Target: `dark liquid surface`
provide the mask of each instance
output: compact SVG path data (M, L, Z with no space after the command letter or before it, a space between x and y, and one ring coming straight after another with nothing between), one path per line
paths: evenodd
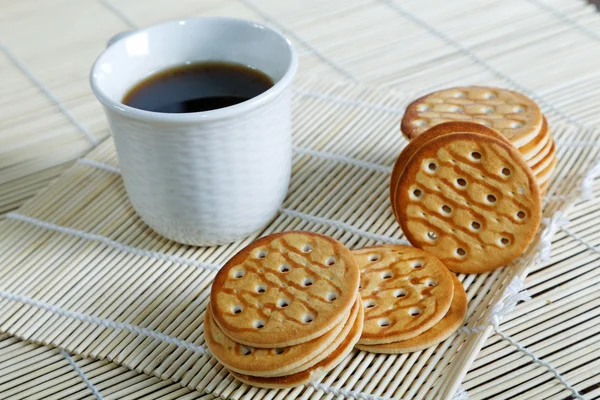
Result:
M131 88L121 101L126 105L143 110L166 113L185 113L207 111L234 105L250 99L259 95L273 86L272 79L262 72L243 65L223 62L203 62L194 64L179 66L161 71L147 78Z

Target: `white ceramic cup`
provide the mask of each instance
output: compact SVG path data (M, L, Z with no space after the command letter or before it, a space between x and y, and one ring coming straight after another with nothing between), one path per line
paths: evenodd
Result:
M119 37L99 56L92 68L90 79L93 92L103 105L113 134L125 187L134 209L153 230L170 239L191 245L211 245L231 242L257 231L271 220L281 205L287 192L291 171L291 83L297 69L297 56L290 42L277 31L253 22L230 18L194 18L163 23ZM130 88L150 75L173 66L209 60L232 62L251 66L267 74L276 83L273 87L250 100L228 107L204 112L177 114L150 112L126 106L121 101Z

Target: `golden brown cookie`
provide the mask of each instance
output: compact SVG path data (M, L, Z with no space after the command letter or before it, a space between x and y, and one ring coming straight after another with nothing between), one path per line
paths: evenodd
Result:
M542 195L544 195L548 192L547 191L549 185L549 181L547 181L541 185L540 186L540 191Z
M540 131L537 136L533 138L530 142L518 148L521 153L526 160L530 159L540 152L550 140L551 134L545 117L543 117L543 122L542 127Z
M287 388L301 385L317 379L323 376L338 365L352 350L359 338L363 327L363 313L362 304L359 300L360 305L360 309L354 324L348 333L337 348L330 353L327 357L315 365L305 370L290 375L278 377L257 377L231 372L233 376L242 382L250 385L265 388Z
M539 174L549 166L556 158L556 154L554 142L553 144L550 151L546 156L535 165L532 168L533 172L537 175Z
M550 164L536 175L536 179L537 179L539 185L543 185L545 183L549 182L553 172L558 162L558 158L554 157Z
M440 123L428 129L407 144L397 159L393 168L390 181L390 196L392 207L394 205L395 191L398 181L398 179L404 168L414 153L424 144L431 139L445 134L463 132L478 133L483 135L490 136L500 139L510 144L510 142L502 135L493 129L477 123L462 121L452 121Z
M448 311L452 300L454 287L451 274L443 264L434 256L417 248L399 245L383 245L360 249L353 252L361 268L361 285L360 294L365 307L365 323L359 344L376 344L389 343L416 337L438 323Z
M360 297L357 298L351 312L350 316L344 325L342 330L330 345L326 349L310 360L302 365L291 370L287 375L292 375L302 371L306 370L320 362L326 358L340 346L348 335L360 313L360 318L364 321L364 309Z
M269 377L287 375L300 367L306 369L318 362L326 356L330 347L336 348L339 343L335 344L335 340L338 336L345 337L356 319L359 307L357 298L349 316L345 320L323 335L311 341L288 347L267 349L263 348L254 348L236 343L223 333L213 319L209 307L205 315L204 332L205 341L212 354L229 370L244 374Z
M403 231L410 243L435 255L452 271L463 273L479 273L489 271L508 263L521 255L533 239L541 220L541 198L535 177L517 150L497 139L473 133L456 133L435 138L421 147L410 160L399 179L395 204L398 219Z
M341 243L330 237L310 232L294 231L274 234L260 239L238 252L217 274L212 286L210 301L212 316L223 332L237 343L260 348L277 348L291 346L312 340L326 333L346 318L357 296L359 280L359 268L350 251Z
M548 141L544 147L535 155L526 161L529 166L532 167L544 158L550 151L554 145L554 141L551 135Z
M384 344L374 345L367 345L357 344L355 347L360 350L377 353L394 354L399 354L420 351L435 345L445 340L453 334L462 325L467 309L467 297L463 286L456 276L452 275L454 286L454 291L451 305L445 316L436 324L430 329L411 339Z
M537 104L532 100L520 93L505 89L489 87L459 87L433 92L416 100L408 106L401 123L401 131L406 138L411 140L431 127L440 123L450 121L469 121L479 123L495 129L501 133L517 147L523 146L530 142L539 132L542 126L542 114Z

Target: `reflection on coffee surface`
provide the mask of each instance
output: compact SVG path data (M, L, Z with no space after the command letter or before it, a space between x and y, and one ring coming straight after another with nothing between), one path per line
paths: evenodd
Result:
M273 80L263 72L244 65L224 62L215 62L211 61L178 66L161 71L148 77L130 89L123 99L124 104L132 107L148 111L167 113L185 113L207 111L234 105L255 97L266 91L274 85Z

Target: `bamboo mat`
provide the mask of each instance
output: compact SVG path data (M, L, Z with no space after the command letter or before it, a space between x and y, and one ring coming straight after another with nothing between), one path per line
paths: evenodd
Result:
M485 274L461 276L469 297L468 328L441 344L425 351L401 356L376 355L355 351L319 385L281 391L258 390L237 382L204 351L202 323L214 270L257 235L227 246L200 248L180 245L160 237L146 227L131 208L122 184L112 142L110 138L61 176L59 180L1 223L0 236L0 298L0 330L26 340L57 346L84 357L109 360L140 372L177 382L191 389L233 399L276 398L318 398L344 393L366 398L371 394L385 398L444 398L453 395L490 331L488 320L514 276L524 276L524 267L538 256L534 245L517 265ZM282 230L307 229L329 234L354 249L379 242L398 243L404 241L389 207L387 183L391 165L405 142L398 132L398 113L411 99L385 90L343 82L298 79L294 97L294 168L288 196L279 215L260 235ZM545 210L547 218L568 206L600 153L599 147L581 148L583 141L596 141L600 133L550 120L557 142L568 143L559 148L560 165Z
M71 356L61 350L25 342L5 334L0 336L0 398L7 399L96 399L98 394L105 399L132 400L189 400L193 399L204 400L213 400L214 396L183 388L177 384L134 372L104 360L84 359L78 356Z
M449 8L444 0L339 0L323 2L316 0L113 0L51 0L0 0L0 175L0 215L16 207L68 167L67 162L84 154L109 133L99 104L89 90L88 78L89 68L110 37L120 31L184 16L223 15L253 19L279 28L288 35L299 51L301 73L392 87L409 95L420 95L434 89L460 84L484 84L514 87L535 98L543 107L577 123L592 125L600 121L596 93L600 83L596 62L600 53L600 19L594 9L582 0L469 0L453 1Z
M0 123L0 213L15 208L68 167L68 161L80 156L109 134L100 108L86 84L89 66L111 35L130 26L147 25L164 19L196 15L230 15L262 21L284 30L300 49L301 73L387 86L400 97L390 103L400 114L405 100L432 89L463 83L493 84L517 88L535 98L553 119L571 122L558 141L564 151L580 151L583 163L594 157L598 145L595 132L575 134L584 126L592 126L598 122L595 94L600 79L594 65L600 45L599 20L593 9L576 0L555 0L454 2L451 10L437 2L337 1L333 2L301 1L149 1L132 0L110 3L97 1L13 2L2 0L0 19L0 81L1 118ZM534 296L506 317L502 329L557 367L588 398L598 398L598 332L596 263L598 238L594 226L599 204L595 200L578 203L570 215L571 222L557 232L551 260L533 269L525 285ZM566 398L569 394L559 380L494 334L463 380L471 398ZM368 380L387 367L399 365L394 371L413 370L421 364L418 357L393 362L383 357L370 361L379 371L360 377L358 388L378 387L379 393L389 393ZM570 194L574 184L568 180L554 187L557 201ZM369 166L385 174L389 159L370 159L385 167ZM396 396L426 393L406 388L396 390ZM355 215L332 212L334 216L352 217L349 224L359 220ZM568 169L578 165L573 159L562 167ZM394 375L387 380L388 387L400 379ZM361 97L354 101L369 104L370 98ZM24 74L23 67L33 75L34 82ZM331 161L341 162L340 157L327 155ZM393 235L397 232L383 229L384 235ZM342 224L339 229L355 229ZM48 93L39 90L40 82ZM309 148L320 143L308 142ZM365 156L359 152L350 156Z

